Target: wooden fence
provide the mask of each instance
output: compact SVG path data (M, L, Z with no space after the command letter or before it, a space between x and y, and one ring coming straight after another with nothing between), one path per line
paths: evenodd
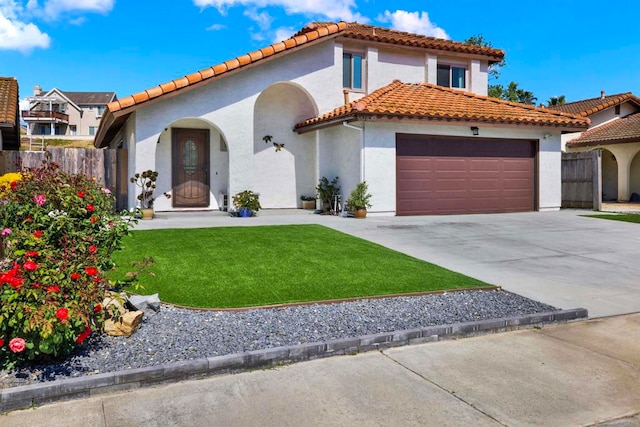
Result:
M127 188L128 182L127 159L127 150L121 149L100 150L96 149L70 148L55 148L51 147L44 151L0 151L0 175L10 172L15 172L22 169L39 167L46 158L49 152L52 162L59 164L62 171L73 174L82 174L88 177L93 177L104 186L110 189L116 198L116 208L120 210L127 208Z
M562 175L562 208L583 208L597 210L601 209L602 196L601 167L601 150L587 151L589 152L562 153L561 173Z

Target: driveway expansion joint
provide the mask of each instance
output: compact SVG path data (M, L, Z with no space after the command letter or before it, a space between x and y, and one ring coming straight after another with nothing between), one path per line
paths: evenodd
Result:
M191 360L156 366L93 375L3 389L0 394L0 413L18 409L24 409L35 405L92 396L100 394L133 389L227 373L234 373L302 361L340 355L382 350L386 348L480 335L490 333L524 329L547 324L587 319L588 314L586 309L578 308L519 316L445 325L430 326L408 330L381 333L377 334L257 350L241 353Z

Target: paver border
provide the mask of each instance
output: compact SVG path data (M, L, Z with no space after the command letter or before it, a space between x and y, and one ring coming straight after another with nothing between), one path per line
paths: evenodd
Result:
M271 348L213 357L197 359L156 366L99 374L3 389L0 395L0 413L58 401L89 397L112 392L129 390L186 380L201 378L218 374L246 371L259 368L339 355L382 350L388 348L473 336L483 334L523 329L554 323L560 323L577 320L585 320L588 316L588 311L583 308L539 313L528 315L427 327L295 345Z

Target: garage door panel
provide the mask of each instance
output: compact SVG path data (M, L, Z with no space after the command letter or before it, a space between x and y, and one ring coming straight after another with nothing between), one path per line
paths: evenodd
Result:
M505 140L454 138L410 135L397 135L397 171L396 175L397 189L397 215L484 213L532 211L535 207L535 145L533 141L519 140Z

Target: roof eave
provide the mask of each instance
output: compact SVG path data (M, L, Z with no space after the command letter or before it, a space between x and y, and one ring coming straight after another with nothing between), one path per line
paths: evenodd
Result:
M576 147L584 147L601 146L621 144L630 143L636 143L640 142L640 137L635 137L633 138L610 139L608 140L593 140L581 142L579 141L574 142L574 141L567 142L567 146L571 148Z

